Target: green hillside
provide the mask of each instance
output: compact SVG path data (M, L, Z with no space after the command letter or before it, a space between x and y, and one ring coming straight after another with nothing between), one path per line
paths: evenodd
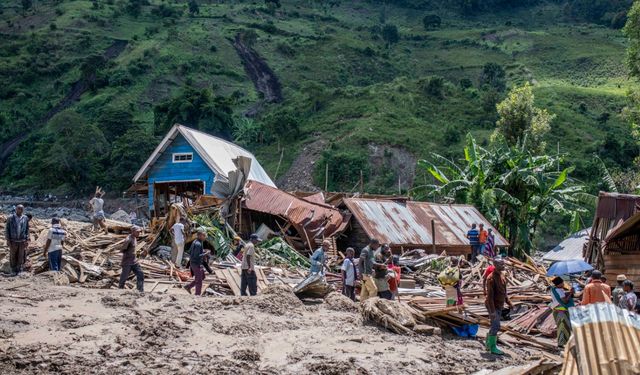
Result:
M282 178L298 156L313 150L304 166L309 169L317 186L324 185L325 165L329 163L329 190L351 190L363 174L367 192L395 192L422 183L427 178L419 171L413 179L414 161L435 152L458 158L467 132L486 142L496 125L495 103L504 98L509 87L532 81L537 105L557 115L547 141L549 152L567 153L567 162L577 166L574 176L598 187L594 154L600 155L610 168L627 168L639 151L621 114L629 83L624 62L625 40L621 31L568 14L565 2L542 2L520 7L494 7L469 14L447 1L344 1L340 2L284 0L280 8L259 1L107 0L4 0L0 6L0 143L6 146L22 134L25 138L7 161L0 183L5 190L50 189L61 191L91 191L96 183L122 190L171 122L178 121L233 139L254 151L272 177ZM283 101L263 98L247 75L234 44L236 37L261 55L281 83ZM88 87L78 101L69 100L62 114L50 120L47 115L84 79ZM491 78L483 68L491 62L505 70L505 80ZM426 29L422 19L428 14L440 16L442 24ZM299 187L295 170L285 180L285 187ZM116 41L127 41L121 53Z

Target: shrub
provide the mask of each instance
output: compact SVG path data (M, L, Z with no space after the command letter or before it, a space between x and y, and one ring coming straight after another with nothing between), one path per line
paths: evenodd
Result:
M423 21L423 25L426 31L431 30L439 28L441 25L441 19L438 15L432 14L428 14L424 16Z

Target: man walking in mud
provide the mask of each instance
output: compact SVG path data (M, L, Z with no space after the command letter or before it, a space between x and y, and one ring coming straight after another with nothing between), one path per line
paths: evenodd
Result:
M24 214L24 206L20 204L15 209L15 213L10 216L7 220L5 231L5 238L10 250L10 266L12 275L16 275L23 271L26 258L26 252L29 242L29 218Z
M206 232L201 228L197 233L197 239L191 244L189 252L190 252L190 260L189 258L191 272L194 276L194 280L184 287L190 294L192 289L195 285L195 293L198 297L201 295L204 276L204 266L203 268L204 258L207 254L204 249L204 242L206 238Z
M240 288L241 296L247 296L247 287L249 290L249 294L254 297L257 293L257 277L255 271L255 246L260 240L257 234L251 234L249 242L245 246L243 250L241 277L241 286Z
M130 235L126 239L122 246L122 260L121 264L122 270L119 281L119 288L123 289L131 271L133 271L136 276L136 284L137 290L141 293L143 293L144 285L144 275L138 262L136 256L137 239L140 232L140 228L136 226L132 226Z
M486 349L493 354L500 355L504 354L497 346L497 333L500 331L502 312L505 303L512 308L512 304L507 295L507 285L506 278L503 272L505 266L503 258L498 257L493 260L495 270L487 277L486 284L486 294L485 305L488 311L491 324L489 332L486 341Z

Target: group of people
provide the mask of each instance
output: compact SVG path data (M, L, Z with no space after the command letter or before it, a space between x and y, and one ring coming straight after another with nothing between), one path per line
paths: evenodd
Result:
M471 248L471 261L475 263L478 255L483 255L492 258L496 256L495 249L495 236L492 228L485 230L483 223L478 224L473 223L470 230L467 233L467 238L469 241Z

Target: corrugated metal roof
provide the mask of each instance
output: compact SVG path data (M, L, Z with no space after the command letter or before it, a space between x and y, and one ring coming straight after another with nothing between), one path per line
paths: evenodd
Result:
M607 374L616 375L640 373L640 322L640 317L636 314L607 303L598 303L569 309L576 356L563 367L562 374ZM574 351L567 351L569 356Z
M602 218L621 220L619 219L625 220L631 217L636 211L640 210L640 196L636 195L614 193L604 192L600 192L598 198L595 219Z
M395 246L429 246L433 244L431 226L431 220L434 220L436 235L435 243L439 246L461 246L470 244L465 235L473 223L483 223L486 229L492 228L495 235L495 242L497 246L507 246L508 242L504 238L475 207L467 205L445 205L426 202L381 200L377 199L348 198L343 201L370 238L375 238L384 243L388 243Z
M561 242L556 246L544 255L542 259L546 261L554 261L576 260L576 259L583 260L583 250L584 246L588 240L589 234L591 231L591 227L575 233Z
M290 221L300 235L307 235L309 239L329 237L345 228L349 221L350 216L331 206L324 204L310 202L278 189L250 179L245 185L244 192L243 207L255 211L283 217Z
M273 182L257 160L254 155L237 145L206 133L195 130L179 124L175 124L170 130L145 163L135 175L134 181L139 181L148 171L153 164L179 134L183 135L189 144L194 148L207 164L216 174L216 179L228 179L228 173L237 169L233 160L240 156L245 156L252 160L248 178L270 186L275 187Z

